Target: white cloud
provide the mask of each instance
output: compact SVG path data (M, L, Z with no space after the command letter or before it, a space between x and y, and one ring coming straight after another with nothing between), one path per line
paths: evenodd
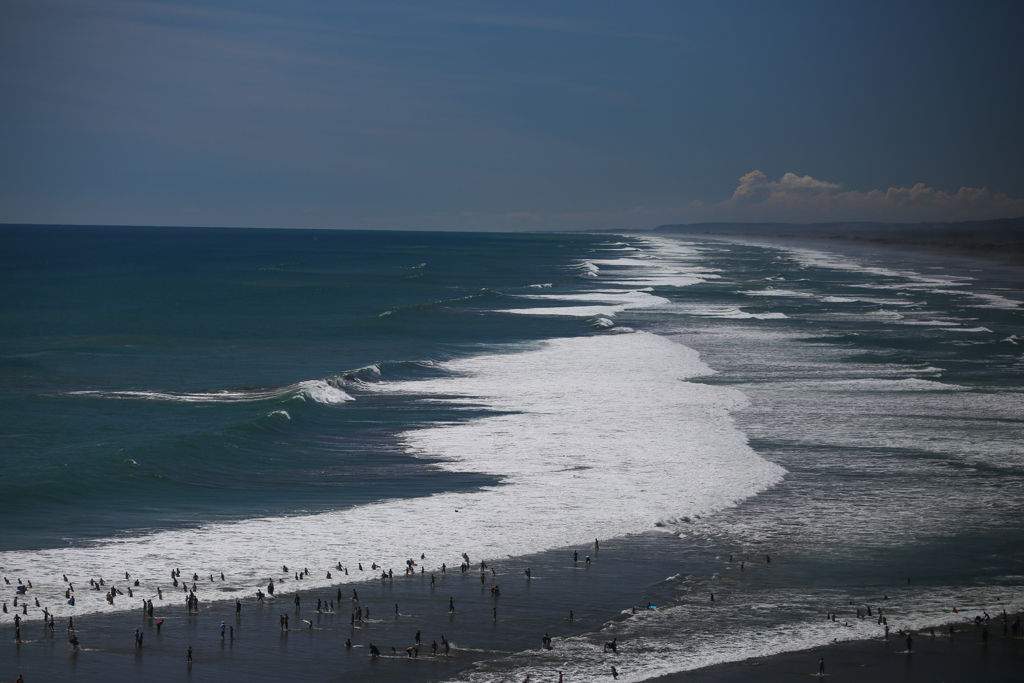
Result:
M761 171L753 171L740 178L740 184L730 199L711 205L697 200L678 212L681 222L723 221L766 222L822 222L859 221L904 222L978 220L1024 215L1024 200L1011 198L1005 194L993 194L986 188L963 187L953 194L919 183L909 188L891 188L866 192L844 191L840 185L787 172L779 181L771 182Z
M909 188L893 188L864 192L843 190L842 185L788 172L777 181L771 181L761 172L755 170L741 177L739 185L729 199L715 204L694 201L683 207L656 207L642 206L611 212L541 212L521 211L502 213L463 212L428 215L383 217L367 220L366 228L517 231L524 230L646 230L664 224L712 222L781 222L804 223L833 222L948 222L1024 216L1024 200L990 192L985 188L963 187L955 193L949 193L919 184Z

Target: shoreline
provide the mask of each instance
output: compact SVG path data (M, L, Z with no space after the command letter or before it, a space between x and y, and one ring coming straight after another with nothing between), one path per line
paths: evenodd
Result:
M736 683L750 680L755 674L758 681L777 682L818 676L819 660L824 658L825 674L821 677L855 681L881 680L912 683L963 680L982 680L995 683L1020 683L1024 678L1024 637L1012 638L1009 627L1004 637L1000 620L993 618L987 643L982 641L980 628L970 627L951 636L946 633L931 635L926 631L912 634L913 650L907 653L904 636L892 634L889 639L877 639L844 641L810 649L726 663L649 679L658 683ZM1009 623L1018 615L1008 615Z
M650 235L654 236L732 240L741 239L787 242L798 242L812 244L836 244L856 249L878 248L888 251L904 251L920 255L925 254L941 257L983 261L1010 267L1024 266L1024 242L1001 243L988 241L970 242L937 238L933 239L914 239L910 238L784 233L730 232L681 232L669 231L659 232L655 230L628 232L639 236Z

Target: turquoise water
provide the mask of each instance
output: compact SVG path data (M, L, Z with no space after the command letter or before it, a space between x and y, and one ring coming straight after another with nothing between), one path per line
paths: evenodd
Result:
M188 638L200 638L228 615L237 595L255 615L251 594L284 564L314 570L300 587L307 600L355 582L379 612L396 600L409 607L410 619L353 630L322 615L306 649L278 647L274 606L235 654L210 650L201 675L270 680L302 670L314 681L344 673L389 679L534 680L564 669L574 681L606 676L610 661L630 680L880 633L880 624L854 618L854 609L884 606L893 630L946 623L956 605L963 616L1019 610L1024 602L1024 338L1021 270L968 260L829 245L625 236L6 227L0 232L3 287L0 371L0 461L11 476L0 505L0 563L7 575L33 577L43 604L94 628L98 642L137 627L137 619L87 593L73 609L62 604L62 571L79 584L131 569L145 596L167 583L167 568L228 575L189 624ZM345 639L394 643L420 627L446 633L465 653L442 668L399 669L333 650ZM442 598L400 571L406 558L419 558L427 574L460 565L462 551L495 567L507 620L489 624L493 601L477 580L448 577ZM104 671L132 680L176 657L188 643L177 630L142 663L123 664L114 645L104 646ZM60 673L66 647L22 647L17 661ZM589 569L568 562L573 549L587 553L598 535L603 553ZM397 578L382 583L354 568L375 560ZM599 651L612 636L627 644L612 660ZM448 623L447 594L454 594L464 616ZM534 649L544 631L555 637L554 652ZM177 598L157 606L177 620ZM322 578L339 561L352 573ZM630 611L651 601L659 611Z
M18 482L0 501L0 549L35 548L144 528L159 528L208 520L341 507L394 496L414 496L484 485L493 477L444 474L392 447L394 432L443 418L445 409L398 399L355 401L340 410L289 391L260 400L255 396L307 381L334 378L343 387L347 374L378 363L380 373L367 380L410 379L432 372L422 361L440 361L471 353L480 345L581 333L585 325L577 321L517 319L480 315L479 311L542 278L567 279L577 274L565 266L601 238L586 236L472 236L438 233L7 227L0 233L2 266L0 408L5 418L0 441L0 463ZM238 400L222 402L100 398L75 392L158 391L182 394L239 391Z

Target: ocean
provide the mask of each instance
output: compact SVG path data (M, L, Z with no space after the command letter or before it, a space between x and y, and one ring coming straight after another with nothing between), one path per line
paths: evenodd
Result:
M80 678L188 680L183 649L196 645L196 679L333 679L509 681L604 678L613 664L625 682L722 663L880 635L879 607L891 629L921 629L1024 606L1024 326L1024 282L1020 270L966 259L832 244L637 235L460 233L8 226L0 228L0 461L6 474L0 506L2 629L12 635L17 581L32 582L21 644L0 647L0 670L54 676L70 665ZM417 630L453 643L451 656L412 662L405 652ZM298 591L310 630L285 642L276 618ZM184 615L182 587L172 586L171 569L180 568L203 602L200 615ZM148 598L169 624L159 631L135 613ZM62 633L71 615L88 646L76 655ZM222 619L238 628L237 640L214 648ZM373 604L374 621L351 622L354 607ZM277 594L261 606L252 597L274 578ZM132 629L149 632L144 658L132 645ZM60 621L56 637L41 627L44 607ZM387 643L382 660L365 656L371 640ZM336 601L335 611L309 611L317 598Z

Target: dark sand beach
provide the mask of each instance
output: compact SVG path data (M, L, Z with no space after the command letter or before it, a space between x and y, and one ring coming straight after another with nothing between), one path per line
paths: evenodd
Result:
M980 630L971 629L954 634L931 637L926 633L913 634L913 652L906 652L905 637L893 636L889 640L849 641L810 650L725 664L654 679L659 683L730 683L755 680L768 683L807 680L809 676L817 678L820 659L825 658L825 674L822 680L922 683L927 682L978 681L1017 683L1024 680L1024 639L1005 637L993 619L993 633L985 644L981 641Z

